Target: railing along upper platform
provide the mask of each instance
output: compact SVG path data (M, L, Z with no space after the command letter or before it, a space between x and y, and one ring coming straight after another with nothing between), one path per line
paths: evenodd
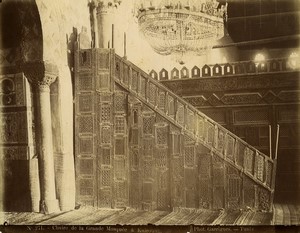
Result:
M195 66L191 69L184 67L183 66L180 70L175 67L172 70L168 71L165 68L158 72L153 70L148 74L154 79L162 81L171 80L183 79L196 78L204 78L225 76L244 75L264 74L269 73L287 72L300 71L300 60L297 58L281 58L279 59L271 59L263 61L258 62L250 61L244 61L236 62L205 65L201 67Z

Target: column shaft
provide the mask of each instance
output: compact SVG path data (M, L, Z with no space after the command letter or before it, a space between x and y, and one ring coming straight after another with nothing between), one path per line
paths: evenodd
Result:
M37 147L39 159L40 171L41 193L41 212L50 213L59 211L58 201L56 198L55 180L54 167L53 148L52 133L51 118L50 95L50 87L46 84L36 85L37 99L37 105L35 111L36 111L37 119L36 125L37 133L36 137L39 138Z

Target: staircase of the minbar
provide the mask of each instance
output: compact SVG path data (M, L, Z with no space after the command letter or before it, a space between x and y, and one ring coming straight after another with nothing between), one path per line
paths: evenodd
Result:
M250 209L266 211L272 211L276 166L276 161L260 152L212 120L179 97L133 64L115 54L112 50L98 49L89 49L75 51L75 140L77 201L83 204L101 207L127 207L140 208L148 210L167 209L178 207L221 209Z
M259 151L205 115L154 79L132 63L116 55L115 62L116 66L115 75L115 82L127 90L145 104L150 107L173 124L181 128L184 134L192 138L210 150L213 156L217 156L252 180L257 185L256 190L255 198L262 199L267 203L257 205L256 208L264 210L270 210L272 204L274 191L274 185L276 170L276 161ZM262 188L267 192L262 192L258 193L258 187ZM126 70L123 66L127 66Z

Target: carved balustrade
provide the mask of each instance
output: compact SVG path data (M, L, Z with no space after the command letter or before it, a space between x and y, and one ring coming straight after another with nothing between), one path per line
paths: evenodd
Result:
M187 136L191 137L211 150L211 152L236 168L247 176L270 192L272 198L274 190L274 183L276 168L276 159L262 153L217 123L202 113L194 107L173 93L149 75L130 62L116 55L115 60L116 67L115 72L115 81L135 95L143 102L159 113L169 121L180 127ZM279 61L281 71L283 61ZM269 70L272 63L267 63ZM244 63L237 63L233 66L240 64L245 65ZM255 66L255 70L259 69Z

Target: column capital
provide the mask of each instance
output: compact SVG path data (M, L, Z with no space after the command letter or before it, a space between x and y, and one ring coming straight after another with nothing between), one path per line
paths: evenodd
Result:
M121 4L122 0L92 0L91 3L92 1L94 6L95 5L97 10L97 14L102 13L114 10L116 7L117 9L120 4Z
M59 73L58 68L55 64L47 62L41 61L39 62L30 62L22 64L21 65L21 70L24 72L25 76L31 84L40 86L41 85L46 86L44 85L49 86L55 81L58 76Z

